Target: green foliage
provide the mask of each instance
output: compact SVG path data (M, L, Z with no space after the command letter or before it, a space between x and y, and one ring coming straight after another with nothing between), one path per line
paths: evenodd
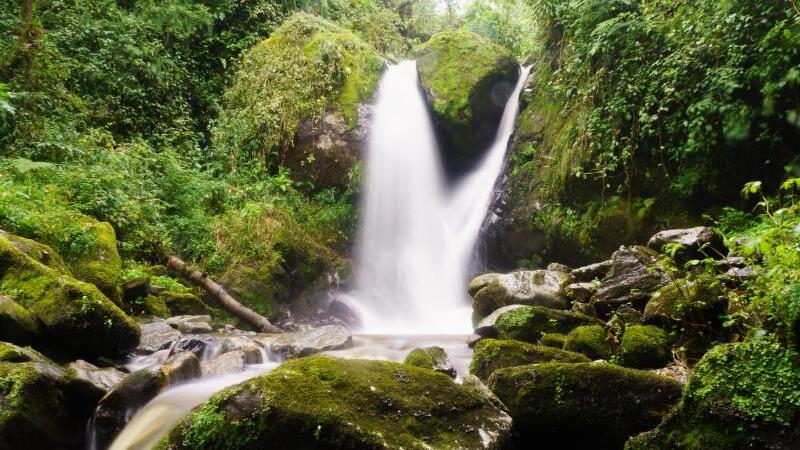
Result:
M476 0L469 3L463 17L463 29L476 33L494 42L511 50L515 57L523 59L529 56L536 48L538 44L537 35L534 31L537 25L533 19L534 13L527 1L521 0Z

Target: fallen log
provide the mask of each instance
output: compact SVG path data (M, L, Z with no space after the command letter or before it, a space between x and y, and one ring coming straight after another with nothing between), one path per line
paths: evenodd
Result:
M251 309L243 305L233 298L222 286L215 282L204 273L199 271L188 268L185 262L174 256L166 256L166 267L175 272L203 289L218 301L222 307L237 317L254 326L260 331L270 333L281 333L282 330L270 323L268 319L262 316Z

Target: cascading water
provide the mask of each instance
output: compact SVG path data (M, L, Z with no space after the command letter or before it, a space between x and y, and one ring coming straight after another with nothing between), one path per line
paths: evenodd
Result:
M516 86L506 105L494 143L476 169L448 190L430 117L418 81L415 61L404 61L389 68L380 82L367 151L363 211L356 265L357 290L353 295L360 311L365 333L436 334L466 334L471 331L465 285L475 243L489 204L494 183L501 170L505 153L518 111L518 98L530 70L523 68Z

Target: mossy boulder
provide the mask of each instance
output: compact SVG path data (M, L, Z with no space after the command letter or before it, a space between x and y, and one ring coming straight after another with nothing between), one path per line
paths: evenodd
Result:
M286 362L274 371L224 390L193 411L164 438L157 448L184 449L233 449L256 448L331 449L355 448L362 449L400 448L413 449L500 448L504 443L511 424L510 418L486 397L475 390L460 385L444 374L407 365L382 361L350 360L327 357L309 357Z
M537 343L544 333L567 333L578 326L587 325L601 325L599 320L575 312L555 310L540 306L525 306L502 314L496 321L497 336L502 339L514 339L532 343Z
M112 301L119 302L120 298L120 286L122 262L117 247L116 235L114 229L109 223L98 221L86 216L83 226L84 232L92 242L82 253L68 258L67 262L72 270L73 275L79 279L93 284Z
M494 394L507 406L514 421L514 430L518 435L520 448L590 448L618 448L631 436L654 427L679 399L682 386L678 382L649 372L629 369L606 363L547 363L496 370L487 384Z
M0 449L28 449L79 448L83 441L86 422L91 415L96 398L87 396L83 386L75 378L75 374L68 369L64 369L32 349L19 347L8 343L0 342Z
M71 271L57 252L50 247L39 242L16 235L0 230L0 236L5 238L15 247L33 259L61 274L71 275Z
M470 367L470 373L477 376L485 382L495 370L509 367L514 367L532 364L550 362L577 363L590 361L586 356L577 353L513 340L506 340L484 339L474 347L473 357Z
M583 354L594 360L598 359L609 360L614 353L614 349L612 343L609 339L603 326L599 325L591 325L577 327L568 334L564 345L564 349Z
M626 327L619 346L619 361L622 366L645 369L646 368L660 368L665 366L672 359L668 337L665 331L655 326L639 325L631 325Z
M518 65L509 50L493 43L474 33L463 31L446 31L437 34L414 50L417 61L420 79L434 115L434 123L445 151L444 162L458 172L470 168L493 141L503 110L518 77Z
M141 299L141 313L155 316L165 318L169 317L173 315L161 296L152 295L148 295Z
M446 352L442 347L436 346L430 346L432 347L417 348L411 351L404 360L404 364L407 364L418 367L437 371L448 375L452 377L456 377L456 371Z
M768 334L751 338L741 343L725 344L712 348L698 364L689 379L677 408L654 430L631 439L626 445L626 450L652 450L668 448L677 448L689 450L713 449L718 450L735 450L747 448L794 449L800 441L800 357L796 351L785 347Z
M76 280L68 275L61 274L20 251L7 239L0 235L0 291L10 296L37 320L49 344L70 356L90 359L102 356L116 357L119 353L137 346L140 336L137 324L97 289L94 285Z
M30 345L39 340L41 331L37 322L26 309L7 296L0 295L0 341L12 342L21 345Z
M289 18L265 40L257 44L245 55L233 84L225 95L224 106L215 130L215 148L235 165L237 159L258 159L268 163L277 163L277 157L297 179L309 182L318 187L345 187L349 183L348 174L358 159L361 139L359 105L370 100L385 65L380 55L351 32L329 21L307 13L297 13Z
M536 305L561 310L568 309L569 304L562 287L569 275L562 272L545 270L536 270L534 271L517 271L507 274L490 273L481 275L473 279L468 286L468 292L473 298L473 311L477 317L486 317L498 309L512 305Z
M173 315L213 315L213 310L194 294L188 293L168 292L159 293L159 298L163 301L165 305Z
M563 334L559 333L545 333L539 340L539 344L544 346L561 349L563 348L566 342L567 336Z

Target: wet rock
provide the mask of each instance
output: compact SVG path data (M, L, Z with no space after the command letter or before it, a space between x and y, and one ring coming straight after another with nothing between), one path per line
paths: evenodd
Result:
M469 348L474 348L475 345L479 342L484 339L484 337L477 334L471 334L468 339L467 344Z
M225 338L220 349L220 353L223 354L228 352L239 351L243 352L245 356L245 363L250 364L258 364L263 362L263 344L252 339L246 336L231 336Z
M545 346L532 344L513 340L505 340L485 339L476 345L470 367L470 373L485 381L496 370L508 367L512 367L549 362L560 362L569 363L590 362L589 358L581 354Z
M567 309L569 305L561 286L568 277L566 273L542 270L535 271L519 271L508 274L486 274L479 276L472 280L468 288L468 292L473 298L473 310L480 316L485 317L501 307L517 304L522 305L543 306L553 309Z
M406 364L439 372L455 378L457 374L455 369L447 354L443 348L436 346L431 347L417 348L411 351L405 359L404 364Z
M208 376L219 375L227 373L240 372L244 370L247 363L247 356L243 350L236 350L220 354L211 360L202 362L201 367L203 376Z
M572 283L565 287L564 291L567 296L574 301L584 303L589 302L596 289L593 283L589 282L581 282L579 283Z
M180 327L182 323L186 322L205 323L209 324L211 321L211 315L181 315L172 317L166 319L166 323L176 329Z
M361 318L358 315L347 303L341 300L335 299L330 304L328 308L328 314L339 319L348 326L356 328L362 324Z
M724 239L722 235L711 228L703 226L685 229L674 229L661 231L651 237L647 244L649 248L659 252L663 251L665 246L670 244L680 246L674 251L672 256L681 261L706 258L721 259L727 255L728 251L724 243Z
M506 312L515 310L516 309L524 307L524 305L509 305L496 310L480 321L476 326L474 330L477 335L484 337L497 337L497 331L495 327L495 323L500 316Z
M622 245L612 257L613 264L606 277L602 280L601 284L594 297L596 302L608 305L619 305L627 303L642 304L649 298L651 294L670 282L669 276L658 266L659 255L651 250L640 246L627 247Z
M279 335L272 339L270 346L271 351L289 357L299 357L306 356L324 351L346 348L352 346L352 337L349 331L346 327L334 325L329 325L321 327L308 329L290 333L286 333Z
M41 332L38 324L28 311L23 307L8 297L0 294L0 341L12 342L21 345L28 345L32 344L38 340Z
M202 322L197 322L185 321L179 323L178 328L182 333L187 334L195 334L210 333L214 330L208 323Z
M173 328L164 321L160 320L140 325L142 335L140 343L135 352L142 355L150 354L162 350L171 348L176 341L181 338L182 334Z
M555 310L540 306L528 306L506 312L499 317L496 322L497 336L502 339L514 339L532 343L536 343L544 333L567 333L578 326L585 325L602 324L599 320L575 312Z
M122 286L122 292L123 298L126 304L131 305L135 303L138 299L142 299L149 295L150 289L150 279L146 277L140 277L125 282Z
M211 334L194 334L196 335L183 336L175 343L171 351L171 356L183 352L191 352L201 359L212 357L219 353L222 343L221 339Z
M101 368L83 360L77 360L69 364L69 368L73 370L77 378L82 380L92 385L97 391L101 393L98 398L103 396L112 388L121 382L125 378L126 374L118 369L111 367L107 367Z
M248 448L344 449L403 448L450 448L456 446L467 449L498 449L507 443L511 422L507 414L476 390L457 384L448 377L432 371L393 362L341 359L322 356L316 356L288 361L274 371L218 393L183 419L167 436L165 445L172 449L229 448L231 436L246 436ZM214 417L218 420L208 421L206 417Z
M601 279L605 277L608 271L612 268L613 264L612 259L574 269L571 272L572 279L578 282L590 282L596 279Z
M648 372L624 368L606 363L547 363L496 370L487 384L494 394L507 406L514 421L514 431L520 436L517 444L525 448L620 448L628 437L654 427L679 399L681 391L681 383Z

